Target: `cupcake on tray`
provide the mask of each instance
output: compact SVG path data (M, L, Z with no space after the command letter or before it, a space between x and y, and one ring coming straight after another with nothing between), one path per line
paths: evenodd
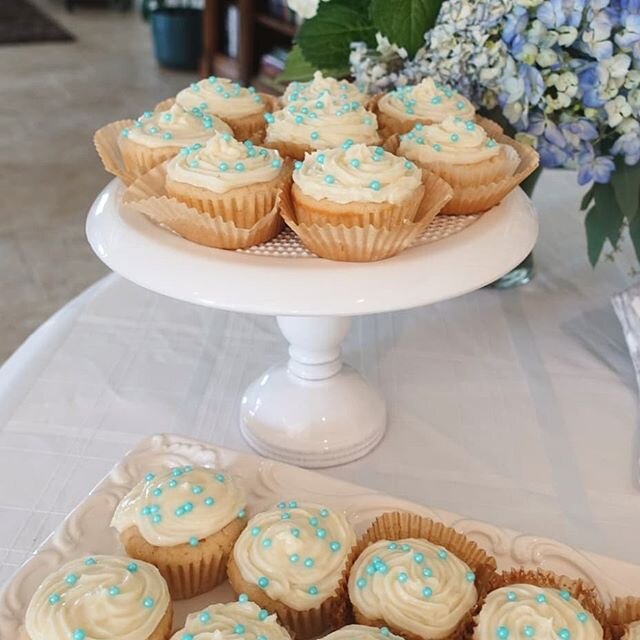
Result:
M250 599L271 613L276 613L280 621L297 638L308 639L345 622L346 579L349 552L356 539L354 530L342 513L319 505L291 501L278 503L277 508L255 515L236 542L228 567L228 578L236 593L247 593Z
M213 604L198 612L188 615L184 627L175 633L170 640L210 640L214 638L218 640L292 640L286 629L279 624L276 617L249 600L247 594L241 594L237 602Z
M308 102L296 101L288 103L282 110L264 115L267 125L265 146L278 149L283 156L303 160L305 154L316 150L341 146L345 140L350 140L354 143L377 144L381 141L378 133L376 116L358 104L334 99L326 96Z
M323 637L322 640L404 640L401 638L391 633L387 627L374 627L356 624L352 624L343 627Z
M196 116L183 110L179 105L173 104L169 109L150 112L146 112L135 121L121 121L110 124L96 132L94 143L107 171L121 177L127 185L154 167L179 153L181 148L197 144L203 144L216 132L231 133L229 126L222 120L207 114Z
M397 153L415 162L420 166L438 175L453 187L453 197L442 213L472 214L485 211L496 205L538 166L538 154L531 148L521 144L502 134L496 133L496 138L490 137L482 126L472 120L465 120L457 116L450 116L440 123L431 125L418 124L408 133L400 135L399 140L389 139L387 147L393 149L397 147Z
M233 249L251 246L269 240L281 230L282 222L277 209L277 195L289 186L291 175L291 163L282 160L277 150L255 146L251 141L239 142L228 133L213 136L204 146L196 145L184 149L165 166L158 167L134 183L125 194L123 200L155 221L168 227L189 240L212 247Z
M312 80L305 82L290 82L282 97L282 102L286 105L290 103L305 103L314 102L319 99L327 98L337 101L355 103L366 107L370 97L359 90L356 85L345 80L338 80L332 77L323 75L321 71L315 71Z
M407 640L436 640L462 638L470 627L473 616L484 594L489 577L495 568L495 560L461 534L439 523L405 513L388 513L377 518L358 543L353 553L355 559L350 572L348 588L355 618L358 623L388 628Z
M395 254L410 244L430 223L452 193L448 184L434 175L423 171L410 161L385 151L381 146L372 147L347 140L338 147L308 154L303 162L297 162L293 175L294 184L289 195L284 193L281 202L281 212L287 223L300 237L305 246L322 257L339 260L364 261L381 259Z
M218 78L214 75L191 85L178 93L175 102L188 112L198 116L209 114L221 118L227 122L232 129L235 137L241 140L248 139L264 131L265 125L263 114L274 109L275 101L271 96L259 94L254 87L243 87L238 83L225 78Z
M224 580L226 563L234 543L247 523L245 489L233 476L210 468L185 466L170 469L158 474L149 473L122 500L115 511L111 524L118 532L128 555L155 565L166 580L174 599L185 599L208 591Z
M404 133L410 131L417 123L428 124L441 122L449 116L456 115L466 120L475 119L475 110L469 100L448 86L436 82L431 78L427 78L416 85L405 86L380 96L375 103L381 132L385 138L395 133Z
M112 640L166 640L170 637L172 622L172 606L166 582L154 566L128 558L109 556L94 556L71 561L47 576L32 597L25 616L25 628L28 640L91 640L97 638L108 638Z

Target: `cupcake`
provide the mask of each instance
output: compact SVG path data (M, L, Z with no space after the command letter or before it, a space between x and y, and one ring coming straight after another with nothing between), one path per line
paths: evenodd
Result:
M233 544L246 524L246 498L244 488L232 476L209 468L185 466L163 471L157 475L150 473L123 498L116 509L111 524L118 532L128 555L155 565L166 580L173 599L185 599L209 591L224 580L226 563Z
M302 102L291 102L283 109L274 113L268 113L264 116L267 122L265 145L279 150L281 154L302 161L306 152L340 146L346 140L350 140L354 143L377 144L381 141L378 134L376 116L359 105L337 102L327 97L306 103Z
M624 640L640 640L640 621L636 621L627 625L626 631L623 636Z
M323 637L323 640L404 640L401 638L391 633L387 627L380 628L363 625L352 624L343 627Z
M608 620L614 640L640 640L640 597L629 596L622 598L618 597L612 602L607 613Z
M267 108L271 109L271 101L270 96L260 96L253 87L246 88L226 78L218 78L210 75L208 78L192 84L178 93L175 102L188 112L200 117L209 114L221 118L227 122L232 129L235 137L241 140L247 139L264 130L265 126L263 116Z
M201 212L214 216L221 216L224 220L233 221L238 227L249 228L274 209L278 193L290 180L290 164L282 161L277 150L254 146L251 141L239 142L229 134L214 135L202 148L198 145L185 149L167 164L165 189L168 195Z
M328 99L341 102L356 103L363 106L367 104L369 97L358 89L356 85L345 80L338 80L332 77L323 75L321 71L315 71L312 80L305 82L290 82L282 97L282 101L285 105L289 103L305 103L314 102L320 99Z
M344 623L346 615L345 601L346 593L345 585L349 552L356 539L354 530L342 513L314 504L299 504L292 501L279 503L276 509L260 513L253 517L235 544L228 566L229 581L236 593L247 593L250 599L271 613L276 613L278 618L293 635L303 639L310 638Z
M214 639L221 640L292 640L286 629L279 624L275 615L271 615L264 609L252 602L248 601L246 594L241 594L238 602L225 604L221 603L211 605L201 611L188 615L184 627L175 633L171 640L209 640Z
M440 123L426 126L419 123L408 133L400 136L397 153L415 162L420 166L437 174L452 186L454 194L446 209L445 213L480 213L495 205L537 166L537 154L503 135L498 134L498 140L488 136L485 130L474 121L452 116ZM521 164L525 161L527 172Z
M143 562L134 562L127 558L108 556L94 556L69 562L46 577L31 599L25 618L25 629L29 640L90 640L100 638L112 640L166 640L170 637L172 622L172 607L166 583L155 567Z
M387 227L413 221L416 215L425 190L422 184L422 172L414 163L385 151L382 147L371 147L364 144L354 144L349 139L335 148L308 154L302 163L297 163L293 175L292 199L298 222L305 224L325 224L363 227L370 224L380 227Z
M402 87L381 96L377 102L377 110L381 133L385 138L395 133L404 133L410 131L416 123L429 124L441 122L450 116L456 115L466 120L473 119L475 115L475 110L472 104L463 96L449 87L436 82L431 78L426 78L418 84Z
M231 133L229 126L218 118L207 115L196 116L184 111L179 105L175 104L165 111L145 112L132 126L121 129L118 145L124 165L127 170L137 175L141 175L155 166L176 155L182 148L197 144L203 144L216 132Z

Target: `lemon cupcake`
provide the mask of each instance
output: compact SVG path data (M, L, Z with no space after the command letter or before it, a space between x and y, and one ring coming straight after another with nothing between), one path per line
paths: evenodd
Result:
M124 165L128 171L140 175L177 154L181 148L195 144L203 144L216 132L231 133L229 126L218 118L208 115L196 116L184 111L179 105L175 104L165 111L145 112L131 127L122 128L118 143Z
M220 640L292 640L286 629L279 624L276 617L249 600L247 594L241 594L237 602L225 604L221 603L211 605L198 612L188 615L184 627L178 631L172 636L172 640L209 640L213 638Z
M290 180L290 164L283 162L277 150L255 146L249 141L239 142L229 134L214 135L204 146L186 148L168 163L165 187L168 195L202 212L232 221L239 227L249 228L274 209L278 193Z
M252 87L245 88L238 83L225 78L218 78L214 75L191 85L178 93L176 97L176 103L189 112L197 116L211 114L225 120L231 127L236 138L243 140L247 139L264 130L265 126L263 116L267 109L271 107L270 97L261 95Z
M332 77L323 75L321 71L315 71L312 80L305 82L290 82L282 97L283 103L287 104L291 102L309 103L325 98L344 103L356 103L365 106L370 98L354 84L345 80L338 80Z
M381 96L377 102L377 109L381 132L385 138L395 133L404 133L410 131L416 123L429 124L441 122L449 116L456 115L466 120L473 119L475 115L475 110L469 100L451 88L436 82L431 78L427 78L417 84L402 87Z
M381 628L355 624L351 624L343 627L323 637L323 640L403 640L398 636L391 633L387 627L381 627Z
M127 558L108 556L94 556L69 562L46 577L30 601L25 617L25 628L29 640L90 640L100 638L112 640L166 640L170 637L172 622L172 607L166 583L155 567L143 562L134 562Z
M228 578L236 593L247 593L250 599L271 613L276 613L284 626L297 637L307 639L344 623L346 615L345 604L346 591L345 584L349 552L355 541L355 532L343 514L320 505L279 502L276 509L260 513L253 517L235 544L228 566Z
M283 109L274 113L267 113L264 117L267 123L265 146L278 149L282 155L303 161L305 153L320 149L326 149L342 145L345 140L350 140L354 143L377 144L381 141L378 133L376 116L357 103L337 102L326 96L310 102L291 102Z
M209 468L185 466L166 470L156 475L151 472L125 496L116 509L111 524L118 532L128 555L155 565L166 580L174 599L186 599L210 590L224 580L225 566L233 545L246 523L246 497L244 488L233 476Z
M378 227L387 227L413 221L424 194L421 171L414 163L385 151L382 147L372 147L347 140L338 147L308 154L303 162L297 163L293 175L292 199L298 222L305 224L325 224L363 227L372 224Z

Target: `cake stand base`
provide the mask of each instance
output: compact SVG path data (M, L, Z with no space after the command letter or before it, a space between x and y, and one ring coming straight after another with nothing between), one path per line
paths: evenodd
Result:
M280 316L278 325L290 344L288 363L274 366L250 385L241 400L241 431L250 446L263 455L292 464L318 468L347 463L363 456L376 446L383 436L386 428L386 409L383 400L358 372L342 363L340 344L348 332L351 322L349 317L292 317Z

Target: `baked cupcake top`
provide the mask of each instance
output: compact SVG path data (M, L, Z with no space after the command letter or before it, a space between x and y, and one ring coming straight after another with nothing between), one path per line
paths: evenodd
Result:
M399 88L384 95L378 102L378 107L383 111L401 120L423 119L438 123L450 115L457 115L466 119L472 119L475 114L475 109L468 99L449 87L436 82L431 78L426 78L416 85L411 85Z
M69 562L45 578L33 597L26 612L25 627L30 640L96 640L106 638L113 640L139 640L150 637L162 620L170 603L167 585L157 569L150 564L121 557L107 556L94 556Z
M236 518L245 518L246 497L244 487L232 476L213 469L202 467L183 466L169 469L157 474L149 473L120 501L110 524L120 533L135 526L143 538L152 545L165 547L188 543L195 547L200 540L218 532Z
M305 82L291 82L288 86L283 95L283 100L285 103L294 102L303 102L314 101L321 98L331 99L341 102L355 102L363 106L367 101L369 97L358 89L356 85L345 80L338 80L332 77L323 75L321 71L316 71L313 76L312 80Z
M236 140L229 134L214 135L203 147L198 145L183 149L180 153L167 164L167 177L171 180L207 189L216 193L223 193L235 188L271 181L277 177L283 169L283 163L277 151L256 146L248 140L243 143Z
M424 539L405 539L396 541L381 540L365 548L353 565L349 579L349 599L362 615L370 619L382 619L397 630L405 630L422 637L436 639L448 636L477 601L474 573L467 564L450 552Z
M503 145L499 145L494 139L489 137L483 128L471 120L465 120L457 116L450 116L441 123L430 125L417 124L409 133L400 136L400 142L397 153L420 163L443 162L453 164L474 164L488 160L498 155Z
M186 110L198 116L208 113L222 117L239 118L262 113L265 107L263 99L256 91L254 87L245 88L238 83L225 78L218 78L214 75L191 85L178 93L176 97L176 103Z
M375 144L379 142L376 116L356 103L351 104L332 101L327 96L314 101L289 103L284 109L271 113L266 113L264 117L267 122L266 142L285 141L306 145L314 149L324 149L341 145L347 138L358 143Z
M179 105L175 104L167 111L146 112L136 120L135 124L131 127L123 129L121 135L136 143L150 148L173 147L181 147L198 143L203 144L216 132L231 133L231 130L227 124L218 118L207 115L195 116L185 111Z
M379 146L373 147L362 144L353 144L348 139L339 147L307 154L303 162L296 161L293 180L304 194L318 200L326 199L337 203L360 202L388 202L396 204L407 198L421 185L422 173L412 162L385 151Z
M323 640L403 640L398 636L391 633L388 628L384 627L380 628L356 624L347 625L323 637Z
M489 593L480 612L476 617L476 625L474 636L475 640L532 640L597 640L603 638L603 629L594 616L583 608L579 601L572 597L568 591L525 584L513 584L495 590Z
M346 563L348 554L356 539L354 530L342 513L319 505L291 501L279 503L276 509L260 513L253 517L236 542L233 551L233 558L242 577L246 582L256 585L264 591L268 597L300 611L317 607L326 599L333 596L339 585Z
M201 611L188 615L184 627L173 635L171 640L210 640L214 638L218 640L290 640L290 635L278 622L275 614L271 615L255 603L248 601L246 594L241 594L238 602L224 604L220 603L209 606Z
M623 637L624 640L640 640L640 621L636 621L629 624L626 629L625 633Z

